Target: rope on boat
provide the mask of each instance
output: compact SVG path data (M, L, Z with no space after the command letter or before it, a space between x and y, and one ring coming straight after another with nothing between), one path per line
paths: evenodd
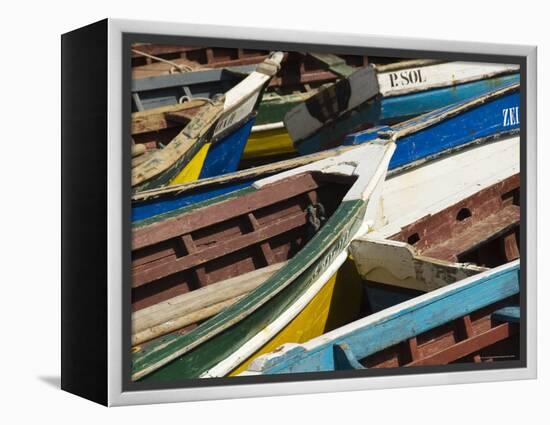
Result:
M306 209L308 222L310 225L308 228L308 234L309 238L313 237L321 227L327 219L325 210L324 206L320 203L316 203L314 204L310 204Z
M190 66L176 63L163 58L158 57L141 51L134 49L130 49L133 53L167 64L172 65L172 68L170 68L169 73L172 74L176 72L176 71L182 73L192 71L194 69Z

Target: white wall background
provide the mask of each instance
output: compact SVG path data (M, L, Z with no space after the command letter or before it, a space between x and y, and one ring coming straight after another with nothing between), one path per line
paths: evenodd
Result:
M550 160L545 119L548 112L548 13L542 1L462 1L458 2L406 0L348 2L262 1L191 1L132 0L125 3L100 0L85 2L2 2L0 87L1 127L0 171L2 184L0 242L1 257L0 356L0 417L3 424L44 421L60 424L116 424L247 423L374 423L442 423L446 424L541 423L548 420L549 387L548 366L549 281L542 272L550 251L542 247L548 235L548 166L543 163ZM59 370L60 318L60 34L105 17L109 17L360 33L539 45L539 55L539 175L539 380L533 381L345 393L106 409L58 390Z

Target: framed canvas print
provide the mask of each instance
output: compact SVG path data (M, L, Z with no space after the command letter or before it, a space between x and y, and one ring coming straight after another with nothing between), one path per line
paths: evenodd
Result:
M337 34L117 20L107 19L62 35L62 388L102 404L117 405L534 378L536 374L536 55L535 47Z

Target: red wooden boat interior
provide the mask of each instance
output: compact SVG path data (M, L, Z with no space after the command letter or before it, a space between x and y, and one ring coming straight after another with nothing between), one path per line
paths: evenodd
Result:
M192 211L170 219L134 229L132 259L133 279L132 302L134 311L209 284L244 274L291 258L301 249L322 223L332 215L356 178L309 172L285 179L244 195Z
M520 210L519 202L520 196L520 182L519 173L501 182L483 190L464 200L436 214L427 216L404 228L390 239L406 242L415 247L418 253L430 257L453 262L469 262L478 265L492 268L519 258Z
M365 358L359 362L369 368L409 367L414 366L441 365L456 363L477 363L509 360L517 360L519 355L519 324L499 321L491 317L494 312L505 306L518 303L517 296L498 302L448 323L444 325L423 333Z

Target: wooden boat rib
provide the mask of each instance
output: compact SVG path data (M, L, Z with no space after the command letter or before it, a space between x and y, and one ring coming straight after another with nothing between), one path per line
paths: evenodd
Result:
M299 373L375 367L409 366L452 363L470 358L474 361L481 361L485 353L495 349L495 344L509 341L518 331L517 324L512 321L502 323L502 307L515 308L519 291L519 260L512 262L417 297L354 322L302 344L286 344L277 351L257 358L245 374ZM408 357L402 355L401 344L406 345ZM511 344L512 355L518 349Z
M240 358L239 348L274 320L308 289L322 287L332 272L326 276L327 270L339 266L336 262L346 250L350 240L367 226L377 210L376 196L379 192L394 145L380 143L359 147L328 159L255 183L252 192L234 195L223 201L197 209L191 208L185 213L135 230L133 253L134 281L133 298L136 311L191 291L193 283L211 284L285 261L290 261L254 290L209 320L183 335L176 332L138 347L134 357L133 379L147 379L161 380L198 376L232 354ZM176 255L177 244L184 247L183 256Z

